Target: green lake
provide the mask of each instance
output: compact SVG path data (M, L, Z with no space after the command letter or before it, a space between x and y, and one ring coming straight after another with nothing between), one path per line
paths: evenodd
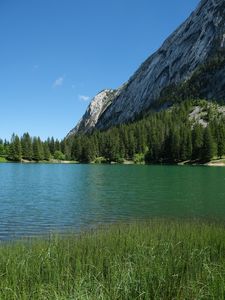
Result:
M24 236L30 236L52 232L65 232L71 230L81 230L94 227L100 224L157 217L196 218L224 220L225 216L225 168L216 167L166 166L118 165L101 165L25 164L0 164L0 240L5 240L17 238Z

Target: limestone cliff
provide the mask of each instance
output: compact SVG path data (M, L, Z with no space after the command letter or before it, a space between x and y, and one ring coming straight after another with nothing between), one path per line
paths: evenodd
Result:
M216 54L225 55L225 0L202 0L196 9L190 16L163 44L158 51L157 51L146 60L124 86L117 90L106 90L97 95L92 101L82 119L71 133L83 132L87 132L94 128L104 129L114 125L133 120L139 114L147 110L152 104L158 100L163 90L172 85L177 85L190 79L199 67ZM202 94L205 98L212 99L220 96L220 100L225 100L225 67L224 65L212 73L208 79L214 85L206 87Z

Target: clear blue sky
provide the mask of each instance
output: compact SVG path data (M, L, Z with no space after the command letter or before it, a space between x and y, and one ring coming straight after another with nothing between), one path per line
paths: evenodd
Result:
M143 61L160 46L164 40L195 8L199 1L195 0L182 1L178 0L70 0L0 0L0 114L0 137L9 139L12 133L15 132L20 135L27 130L32 135L39 135L42 139L51 136L62 139L81 117L85 110L90 100L96 93L105 88L116 88L126 81Z

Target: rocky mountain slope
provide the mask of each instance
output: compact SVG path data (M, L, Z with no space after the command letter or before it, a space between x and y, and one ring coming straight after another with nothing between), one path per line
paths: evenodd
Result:
M69 132L69 135L74 134L78 132L82 132L85 133L91 128L95 127L96 124L99 119L104 112L112 102L118 94L118 90L103 90L93 98L85 113L83 117L79 122L76 127Z
M180 87L190 82L197 91L194 95L208 99L221 100L225 100L225 0L202 0L196 9L190 16L163 44L159 50L152 55L144 62L127 83L117 90L106 90L97 95L90 104L85 114L77 125L70 133L71 134L91 131L93 128L104 129L115 125L133 120L139 114L146 111L163 97L164 103L172 101L171 96L175 97L174 93L164 93L169 89L175 91Z

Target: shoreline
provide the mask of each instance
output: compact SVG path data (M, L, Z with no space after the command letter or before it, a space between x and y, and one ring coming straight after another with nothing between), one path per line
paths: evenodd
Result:
M79 164L79 162L75 161L65 161L67 160L63 161L58 160L44 161L33 161L23 160L21 161L0 161L0 164L9 164L13 163L20 164Z
M21 164L81 164L102 165L154 165L175 166L196 166L217 167L225 167L225 159L220 159L222 160L213 160L209 162L205 163L200 163L187 161L175 163L147 163L143 162L141 163L136 163L133 161L115 162L101 162L103 163L93 162L88 163L82 162L65 160L65 161L58 160L42 161L30 161L26 160L18 161L7 161L9 160L4 161L0 161L0 164L16 163Z

